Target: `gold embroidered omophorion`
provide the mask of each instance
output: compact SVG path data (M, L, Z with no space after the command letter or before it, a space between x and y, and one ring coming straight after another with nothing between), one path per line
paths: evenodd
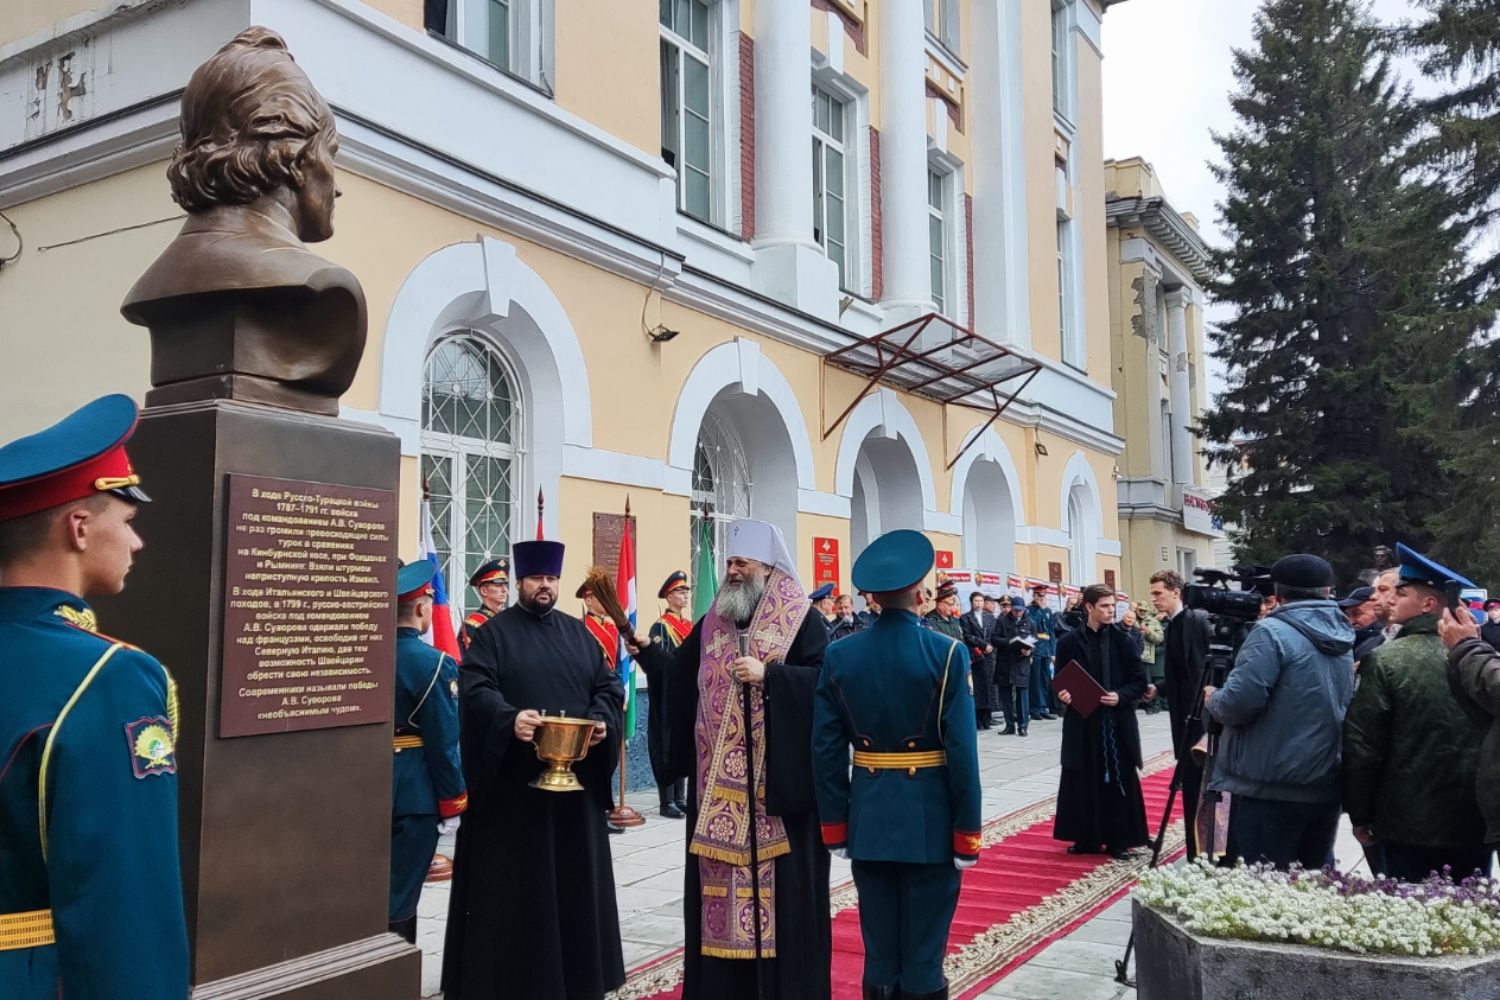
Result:
M773 859L790 853L791 847L782 820L765 812L765 701L762 687L750 686L750 717L745 714L745 690L729 669L743 641L748 654L766 663L784 659L810 606L796 577L774 568L767 579L765 592L742 637L739 627L711 608L702 624L703 650L699 673L699 706L695 729L700 809L688 850L699 858L701 954L717 958L756 958L758 914L760 956L775 957L774 872ZM751 875L751 822L754 826L758 871Z

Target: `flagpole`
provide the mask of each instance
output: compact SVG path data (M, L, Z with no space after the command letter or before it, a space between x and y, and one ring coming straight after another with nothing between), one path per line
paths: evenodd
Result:
M626 789L627 743L625 728L625 716L630 709L626 705L626 712L622 714L619 748L619 791L618 804L609 814L609 821L621 827L633 827L642 825L646 822L644 817L625 802ZM629 580L634 577L634 547L632 543L630 527L630 504L627 493L621 547L622 554L628 549L631 553L630 578L624 576L623 557L617 567L617 594L627 605L634 603L628 588ZM628 616L632 609L627 606L623 609ZM633 692L625 692L633 700ZM623 667L623 656L618 666ZM622 685L627 679L621 676Z

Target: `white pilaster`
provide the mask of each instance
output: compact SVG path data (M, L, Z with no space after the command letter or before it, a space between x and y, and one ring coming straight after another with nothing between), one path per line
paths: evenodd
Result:
M892 320L897 322L931 310L931 286L928 262L927 149L925 114L925 41L922 4L913 1L881 3L879 10L880 53L879 84L881 91L880 149L882 182L883 301Z
M1191 435L1189 429L1192 419L1188 357L1186 309L1192 293L1184 287L1180 286L1167 292L1166 300L1171 371L1170 376L1171 444L1173 460L1173 480L1179 484L1192 484L1194 460Z
M813 183L811 164L811 41L810 20L806 0L758 0L754 9L755 167L755 245L757 255L752 277L762 292L821 318L835 318L838 292L837 267L823 254L814 237L812 217Z
M974 54L970 72L970 90L974 180L975 314L970 323L977 332L993 340L1029 350L1031 346L1026 218L1020 7L1022 0L972 4L971 20Z
M810 149L812 126L811 98L810 23L806 3L801 0L758 0L754 8L755 170L756 222L754 243L757 248L795 243L816 247L812 225L812 179Z

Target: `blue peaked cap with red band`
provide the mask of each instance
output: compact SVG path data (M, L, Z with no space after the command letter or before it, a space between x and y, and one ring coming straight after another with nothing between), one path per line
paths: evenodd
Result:
M69 502L107 492L134 503L148 502L150 498L139 488L140 480L133 470L124 447L136 428L139 412L133 399L122 394L111 394L92 401L51 426L0 447L0 521L18 518Z
M411 563L399 566L396 577L396 594L399 601L413 601L432 592L431 585L438 567L431 561L426 559L420 559Z

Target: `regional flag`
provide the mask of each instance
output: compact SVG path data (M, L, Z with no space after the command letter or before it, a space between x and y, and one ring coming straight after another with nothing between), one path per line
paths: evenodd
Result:
M622 536L617 577L616 591L630 625L630 633L634 634L637 620L637 598L636 575L628 497L625 507L625 526ZM634 663L626 647L627 634L621 629L617 659L625 697L625 715L623 737L628 740L635 732L636 707Z
M699 523L698 534L699 548L697 564L694 568L693 591L693 616L695 620L702 618L713 606L718 585L718 572L714 550L714 525L709 508L705 505Z
M431 562L437 569L433 579L434 601L432 625L424 640L459 663L462 659L452 615L448 605L445 582L441 570L441 562L438 556L433 539L429 501L424 500L421 505L421 557Z

